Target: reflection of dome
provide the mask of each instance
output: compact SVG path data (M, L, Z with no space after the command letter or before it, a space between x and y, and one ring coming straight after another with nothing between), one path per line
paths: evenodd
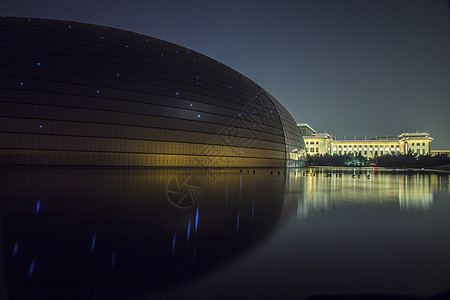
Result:
M31 169L11 168L0 171L2 196L1 217L1 244L5 266L6 283L11 299L92 299L95 294L99 299L124 298L138 292L147 293L166 287L175 287L183 280L193 279L230 261L237 256L257 245L270 234L279 221L284 195L284 176L270 175L270 170L258 169L255 174L230 170L222 170L212 173L197 170L85 169ZM175 177L180 184L187 181L202 192L198 207L177 209L166 197L166 185Z
M186 48L143 35L105 27L72 22L18 18L0 18L1 93L0 104L0 164L123 166L254 167L268 167L297 166L303 163L303 142L292 116L271 95L249 79L219 62Z

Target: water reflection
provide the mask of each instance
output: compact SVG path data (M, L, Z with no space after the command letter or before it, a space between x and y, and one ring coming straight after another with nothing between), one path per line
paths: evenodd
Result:
M308 168L298 172L289 172L287 182L287 190L291 193L297 191L299 196L297 200L298 206L297 213L298 217L305 217L309 215L336 207L351 205L359 205L385 207L397 207L402 211L428 210L433 204L433 194L439 192L448 192L448 176L434 173L419 171L404 171L370 168Z
M6 168L1 170L1 248L5 265L2 271L6 276L6 288L11 299L37 298L84 299L93 298L100 299L123 298L149 294L153 291L172 287L218 268L256 245L270 234L279 222L286 176L265 170L220 170L212 172L184 170L72 169Z
M180 169L160 170L116 169L4 168L0 171L0 238L0 299L8 294L10 299L139 299L156 298L167 299L222 298L295 298L311 295L348 292L397 293L409 295L428 295L448 288L450 242L448 232L450 227L449 176L420 171L400 171L369 168L365 169L313 168L283 170L265 169L198 170Z

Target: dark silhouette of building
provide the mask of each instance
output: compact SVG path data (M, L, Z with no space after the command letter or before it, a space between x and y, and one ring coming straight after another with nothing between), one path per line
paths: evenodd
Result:
M301 166L304 161L304 147L302 138L294 120L278 101L253 81L217 61L184 47L140 34L107 27L74 22L38 19L0 17L0 165L75 165L98 166L253 167L270 167Z

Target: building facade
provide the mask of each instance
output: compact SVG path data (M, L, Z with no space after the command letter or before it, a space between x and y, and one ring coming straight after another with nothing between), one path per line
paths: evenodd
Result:
M2 17L0 24L0 165L75 165L98 166L204 167L279 167L304 165L306 157L303 141L293 118L276 99L250 79L217 61L184 47L140 34L101 26L65 21Z
M311 135L303 137L308 155L360 155L369 158L388 154L392 155L412 153L418 155L427 155L431 153L431 143L433 140L428 133L403 133L395 137L388 137L359 140L335 140L329 133L317 133L313 130ZM300 130L305 127L303 124L299 124Z

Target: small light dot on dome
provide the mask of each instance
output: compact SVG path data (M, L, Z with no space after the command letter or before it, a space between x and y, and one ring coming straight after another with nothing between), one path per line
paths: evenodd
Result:
M40 62L37 62L37 66L40 66L41 65Z
M179 92L176 92L176 95L179 95Z
M20 85L23 86L25 84L22 82L20 82Z
M197 117L200 118L201 116L202 115L198 114Z
M190 107L194 106L192 105L194 104L190 104Z
M69 25L68 27L70 30L71 26L71 25Z
M97 90L96 93L99 94L100 92L101 91Z
M120 73L117 73L117 77L121 76L120 75Z

